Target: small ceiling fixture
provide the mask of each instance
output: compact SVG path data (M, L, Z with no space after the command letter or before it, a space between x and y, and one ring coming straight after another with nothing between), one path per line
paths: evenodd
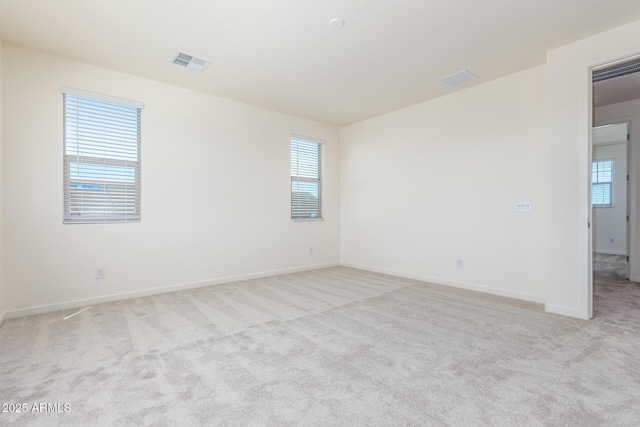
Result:
M210 61L203 58L196 57L192 55L183 52L179 52L176 56L173 61L174 64L193 70L201 72L209 65Z
M338 30L344 27L345 23L345 22L343 19L339 18L334 18L329 21L329 25L332 29L337 30Z
M453 87L472 81L477 78L466 70L463 70L456 73L440 78L439 81L451 87Z

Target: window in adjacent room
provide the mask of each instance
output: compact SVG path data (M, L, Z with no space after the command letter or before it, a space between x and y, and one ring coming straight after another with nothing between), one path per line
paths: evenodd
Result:
M141 103L85 93L72 89L63 88L64 131L64 223L93 223L132 222L141 220L141 167L140 163L141 147Z
M296 220L309 219L322 219L323 215L322 186L323 181L322 172L323 168L322 157L323 142L309 138L296 136L291 136L291 218Z
M612 172L613 160L597 160L592 163L592 202L593 206L612 206L612 196L611 192L612 186Z

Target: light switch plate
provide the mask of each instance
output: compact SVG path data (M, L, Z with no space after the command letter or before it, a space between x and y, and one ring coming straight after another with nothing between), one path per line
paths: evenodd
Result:
M531 202L525 201L523 202L515 202L515 209L514 207L515 212L531 212L532 210L532 206Z

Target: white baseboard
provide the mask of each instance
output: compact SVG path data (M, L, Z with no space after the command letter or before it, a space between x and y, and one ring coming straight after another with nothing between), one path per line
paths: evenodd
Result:
M577 309L558 306L553 305L549 304L545 304L545 311L549 313L561 315L580 319L585 320L589 320L589 316L581 310Z
M109 295L40 306L31 307L15 310L5 312L1 319L11 319L82 307L129 299L204 287L229 283L246 280L275 276L338 266L340 263L328 263L308 266L268 271L243 275L232 276L204 281L187 283L143 290Z
M382 269L351 263L342 263L342 265L363 270L385 274L436 284L441 285L448 286L500 296L518 299L538 303L543 304L547 301L543 296L506 290L466 282L454 281L446 279L425 276Z
M594 250L594 253L598 254L609 255L623 255L623 256L627 255L626 251L622 251L604 250Z

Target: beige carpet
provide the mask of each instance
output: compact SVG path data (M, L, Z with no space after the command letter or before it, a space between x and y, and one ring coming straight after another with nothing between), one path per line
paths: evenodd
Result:
M165 425L172 426L205 425L272 426L295 425L424 425L551 426L638 425L640 421L640 287L617 281L596 286L596 320L583 321L547 314L538 305L339 267L94 306L67 320L62 320L74 310L6 321L0 332L0 403L25 403L28 413L0 413L0 425ZM42 402L45 408L62 412L31 412Z
M614 255L594 253L592 258L593 262L593 268L596 273L600 273L606 275L617 275L623 278L627 278L627 264L625 255Z

